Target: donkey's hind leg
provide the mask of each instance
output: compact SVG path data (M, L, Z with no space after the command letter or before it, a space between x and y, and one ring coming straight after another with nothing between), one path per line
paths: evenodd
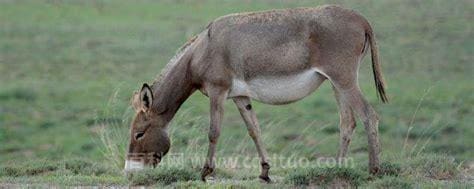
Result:
M328 77L332 83L338 97L338 101L344 104L348 104L357 117L359 117L363 123L367 134L368 140L369 168L371 173L377 173L379 170L379 160L380 146L378 134L378 116L372 107L364 97L359 87L357 79L358 64L360 63L359 59L348 58L341 62L356 62L353 64L344 64L345 66L341 68L329 70ZM339 63L339 65L343 65L343 63Z
M362 121L365 127L367 134L368 139L369 163L369 168L371 173L377 173L379 170L379 160L380 146L378 134L378 115L364 97L356 83L354 86L347 88L339 88L336 84L336 89L341 95L341 100L348 102L353 111L355 112Z
M342 161L342 159L346 157L349 146L353 133L354 130L356 126L356 122L351 108L349 103L343 98L342 98L340 93L333 85L333 88L338 105L340 117L340 122L339 126L340 132L340 139L338 155L337 154L338 161Z

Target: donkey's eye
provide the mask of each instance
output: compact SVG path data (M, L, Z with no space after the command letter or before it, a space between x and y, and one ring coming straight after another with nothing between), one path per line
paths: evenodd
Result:
M135 140L138 140L144 136L144 132L139 132L135 133Z

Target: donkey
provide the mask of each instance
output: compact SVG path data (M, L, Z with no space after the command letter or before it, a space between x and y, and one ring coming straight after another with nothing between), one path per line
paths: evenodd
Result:
M214 171L216 146L220 133L225 99L233 99L246 125L249 134L256 146L261 164L260 179L270 182L269 173L270 166L267 154L261 139L259 124L251 105L251 99L267 104L277 105L290 103L301 99L312 93L327 79L332 84L340 113L340 148L336 157L343 158L347 155L349 143L356 124L355 114L362 120L368 137L369 169L370 173L377 173L379 169L379 160L380 146L378 136L378 116L361 92L358 83L358 71L361 61L369 48L371 52L373 74L379 98L384 102L388 102L373 31L367 20L357 12L333 5L328 5L314 8L302 8L275 10L227 15L212 21L205 30L186 43L170 61L151 86L145 83L140 90L133 95L132 102L136 114L131 124L130 140L125 167L125 171L142 168L146 166L156 166L168 151L170 146L167 130L167 126L183 102L198 89L210 99L210 121L208 154L201 175L203 181Z

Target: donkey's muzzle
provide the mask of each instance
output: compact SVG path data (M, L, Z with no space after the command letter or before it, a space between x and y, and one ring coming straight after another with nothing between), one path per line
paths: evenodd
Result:
M141 170L147 167L155 167L159 164L161 160L161 156L157 153L129 153L125 162L124 170L125 172L136 171Z

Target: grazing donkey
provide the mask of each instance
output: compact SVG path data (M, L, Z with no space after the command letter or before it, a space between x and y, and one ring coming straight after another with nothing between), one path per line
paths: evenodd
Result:
M219 18L210 23L204 31L185 44L167 65L153 85L144 84L140 91L135 93L131 101L137 113L131 125L131 136L125 168L125 171L144 167L146 165L156 166L169 149L170 143L166 129L168 124L184 101L197 89L210 98L210 117L209 144L207 158L201 174L203 181L215 168L215 153L224 111L224 100L231 98L236 105L256 146L261 162L261 174L259 178L269 182L268 174L270 167L267 154L261 139L259 125L251 104L252 99L268 104L287 104L304 98L317 89L326 79L330 81L333 87L340 112L340 147L337 157L344 158L347 154L348 148L356 123L355 114L363 121L368 136L369 168L371 173L378 172L380 146L378 136L378 116L364 97L358 85L358 71L360 63L369 48L371 52L373 74L378 95L383 102L387 102L382 74L374 34L368 21L357 12L331 5L314 8L299 8L227 15Z

